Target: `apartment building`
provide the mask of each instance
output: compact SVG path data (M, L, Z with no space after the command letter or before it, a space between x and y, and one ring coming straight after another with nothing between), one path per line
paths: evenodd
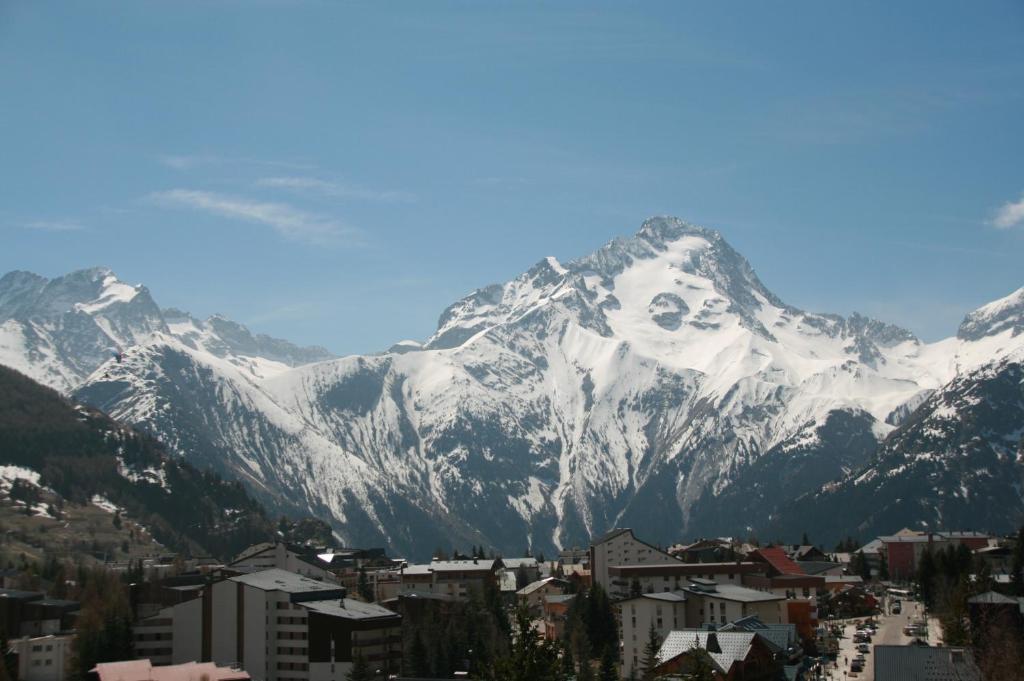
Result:
M472 589L476 589L481 594L485 583L496 585L505 566L501 559L485 559L435 560L428 564L414 564L405 566L401 572L401 593L416 592L430 594L439 594L462 599L467 599Z
M686 627L686 593L681 591L647 593L624 601L620 605L621 622L622 656L621 674L623 678L632 678L639 674L644 655L643 651L648 641L650 629L652 624L660 640L664 640L672 630Z
M246 669L255 681L343 681L359 655L383 675L399 671L401 659L401 616L380 606L347 598L343 587L275 568L226 578L204 589L200 598L163 609L158 614L139 623L135 629L136 651L157 663L209 662Z
M21 681L62 681L70 676L70 666L74 634L50 635L13 639L8 642L8 651L17 657L17 678Z
M611 531L593 541L590 550L589 562L593 582L599 584L610 594L612 594L610 569L614 566L637 566L661 564L677 564L681 562L661 549L637 539L630 528L619 528Z

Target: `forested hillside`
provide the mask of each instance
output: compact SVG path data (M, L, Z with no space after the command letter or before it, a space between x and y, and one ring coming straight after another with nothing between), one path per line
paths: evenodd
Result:
M12 369L0 365L0 468L4 495L27 515L62 516L67 505L75 506L99 505L144 527L153 538L172 550L228 558L247 546L283 533L287 538L328 540L326 526L313 520L297 523L272 521L259 503L253 500L239 483L224 481L219 476L168 456L160 441L118 423L97 410L78 405Z

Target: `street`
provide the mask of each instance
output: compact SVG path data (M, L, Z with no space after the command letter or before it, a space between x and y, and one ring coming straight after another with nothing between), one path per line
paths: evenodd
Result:
M874 681L874 645L907 645L912 639L903 633L903 628L920 619L922 608L918 603L904 599L902 606L902 613L893 615L883 614L877 618L878 630L870 642L871 652L865 654L865 669L859 673L850 673L850 662L858 653L852 638L857 628L853 621L849 621L845 624L837 658L837 667L829 670L829 681L845 681L849 679L859 681Z

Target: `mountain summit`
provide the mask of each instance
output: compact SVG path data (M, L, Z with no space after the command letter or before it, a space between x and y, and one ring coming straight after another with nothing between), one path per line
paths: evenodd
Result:
M106 361L75 389L76 397L156 434L179 454L242 480L275 511L313 513L331 522L340 537L354 544L386 544L399 553L425 555L439 545L485 545L507 553L585 544L592 535L618 525L646 525L660 542L695 533L735 532L752 519L763 528L785 515L784 502L868 467L879 448L950 382L996 362L1011 361L1024 343L1004 305L967 315L978 321L954 338L927 345L904 329L859 315L848 317L802 311L779 300L719 233L669 217L648 219L633 237L612 241L588 256L566 263L547 257L510 282L482 287L443 311L435 333L422 344L404 340L385 353L304 363L313 356L283 353L216 319L198 323L183 313L161 313L168 331L156 330L127 350L123 362Z

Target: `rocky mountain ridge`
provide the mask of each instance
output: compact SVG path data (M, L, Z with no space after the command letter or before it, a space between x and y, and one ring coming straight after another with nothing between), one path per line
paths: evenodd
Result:
M75 396L160 436L174 452L242 480L274 510L313 513L329 521L340 536L355 544L385 544L400 553L423 555L439 545L485 545L509 552L581 544L613 525L634 525L665 543L689 535L736 531L740 517L755 531L782 521L786 498L811 492L871 465L876 452L952 381L1001 360L1022 347L1020 291L969 314L956 337L925 344L904 329L864 317L809 313L784 303L763 285L748 262L716 232L670 218L653 218L632 237L613 241L592 254L564 264L549 256L510 282L480 289L444 310L434 334L422 344L405 341L382 354L300 363L316 356L272 350L238 340L220 322L197 323L181 313L160 313L164 328L141 327L146 339L126 347L122 361L105 360L75 388ZM18 285L0 286L0 304L31 318ZM9 335L0 333L0 363L11 357ZM15 360L33 365L26 352Z

